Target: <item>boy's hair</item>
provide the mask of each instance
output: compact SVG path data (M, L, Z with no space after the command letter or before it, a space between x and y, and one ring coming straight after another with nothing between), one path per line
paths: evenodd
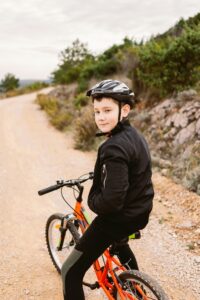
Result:
M101 96L95 96L97 97L92 97L92 102L94 102L94 100L99 101L97 102L101 102L103 98L111 99L112 101L118 105L119 105L119 101L118 101L115 99L111 97ZM121 103L121 107L122 107L127 104L130 106L128 103L122 102Z

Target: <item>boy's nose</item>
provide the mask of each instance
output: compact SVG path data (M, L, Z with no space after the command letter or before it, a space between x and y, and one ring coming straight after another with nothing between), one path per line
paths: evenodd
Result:
M105 115L102 113L100 113L99 116L99 120L104 120L105 119Z

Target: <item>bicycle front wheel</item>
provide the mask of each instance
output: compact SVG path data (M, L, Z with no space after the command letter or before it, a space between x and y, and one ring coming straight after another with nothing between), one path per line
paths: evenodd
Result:
M125 299L128 300L132 299L143 300L169 300L168 296L165 293L161 287L156 281L146 274L142 272L135 270L131 270L123 272L119 275L119 278L121 282L124 294ZM118 292L116 291L115 295L115 299L117 300L121 300L121 298Z
M64 262L72 251L74 247L78 241L80 236L75 225L70 221L68 221L67 225L67 229L65 233L62 248L61 250L58 250L58 246L60 242L61 236L61 223L65 215L61 214L55 214L51 216L50 216L46 224L46 231L45 233L47 246L50 257L56 269L59 273L61 273L61 269Z

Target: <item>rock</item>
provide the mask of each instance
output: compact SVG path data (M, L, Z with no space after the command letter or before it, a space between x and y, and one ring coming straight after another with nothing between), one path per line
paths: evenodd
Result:
M175 113L168 118L165 125L168 127L173 126L177 128L181 127L182 128L186 127L188 123L188 119L186 115L182 113L177 113L179 112Z
M157 149L161 150L166 148L167 146L166 142L164 141L162 141L157 144Z
M197 132L199 139L200 137L200 118L199 118L196 124L196 134Z
M195 118L198 120L200 117L200 109L198 109L195 113Z
M171 162L167 160L162 159L158 158L160 157L152 156L152 163L156 166L160 166L158 167L165 169L163 168L168 168L172 167L172 163Z
M28 289L24 289L24 293L27 295L31 293L30 292Z
M193 138L195 134L196 128L196 122L193 122L190 124L185 128L184 128L181 130L179 132L176 136L176 137L173 143L175 146L178 145L180 145Z
M190 229L195 226L194 225L190 220L184 222L183 223L176 226L178 229Z
M177 134L178 130L177 128L173 127L172 126L171 130L169 130L165 135L164 133L164 138L165 140L169 140L170 139L171 140L175 138L173 137Z
M197 187L197 191L196 191L199 196L200 194L200 184L198 184Z
M191 89L186 91L180 92L179 92L176 98L177 101L180 102L185 101L189 101L193 100L196 95L197 97L197 92L195 90Z
M168 174L168 169L163 169L162 168L161 173L163 176L167 176Z
M158 105L154 108L152 109L150 113L152 117L152 121L153 123L157 121L158 120L163 119L166 115L168 111L172 109L175 105L175 103L173 99L166 99L166 100L162 102L162 103Z
M200 257L195 257L194 261L198 264L200 264Z
M184 128L188 125L188 119L184 114L178 113L176 115L175 113L174 123L174 127L178 127L177 128L179 127Z

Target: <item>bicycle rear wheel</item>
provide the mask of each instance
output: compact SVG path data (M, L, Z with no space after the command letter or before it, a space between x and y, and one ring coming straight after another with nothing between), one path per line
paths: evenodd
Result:
M74 247L78 241L80 236L75 225L70 221L68 221L67 225L67 229L64 238L63 245L61 250L58 250L58 245L60 241L61 235L61 223L65 215L61 214L55 214L51 216L50 216L46 224L46 229L45 233L47 246L49 254L54 265L56 269L60 274L61 272L61 268L64 262L72 251Z
M122 272L119 276L120 279L123 287L124 295L126 300L134 299L141 300L169 300L168 296L165 293L161 287L156 281L146 274L142 272L134 270L130 270L128 271ZM115 292L115 299L117 300L121 300L120 296L116 290Z

